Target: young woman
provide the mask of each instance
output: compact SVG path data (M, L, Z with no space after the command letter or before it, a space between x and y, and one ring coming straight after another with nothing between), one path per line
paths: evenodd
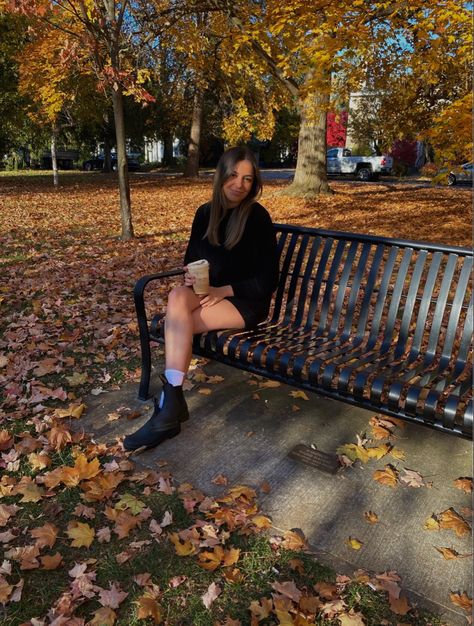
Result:
M181 387L190 363L193 335L211 330L252 328L267 317L272 295L278 281L278 260L275 234L271 219L265 208L256 201L262 191L262 180L253 154L247 147L235 147L225 152L219 161L215 172L212 201L197 208L184 261L184 285L174 288L169 295L165 319L165 371L162 377L163 389L160 399L154 399L155 409L151 418L138 431L124 438L124 447L128 450L156 446L164 440L176 436L180 431L180 423L190 417ZM210 265L210 286L208 295L197 297L192 288L194 280L187 270L187 263L206 258Z

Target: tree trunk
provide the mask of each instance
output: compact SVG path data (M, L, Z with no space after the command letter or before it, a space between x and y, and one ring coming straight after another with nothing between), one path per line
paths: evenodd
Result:
M54 124L52 129L51 146L51 156L53 175L53 183L55 187L58 187L59 181L57 159L57 135L58 133L57 128Z
M204 94L200 89L196 89L193 106L193 111L187 160L184 175L185 177L194 178L199 176L200 138L203 114Z
M117 167L119 186L120 208L122 231L121 237L124 241L132 239L134 235L131 212L130 189L129 182L128 169L126 157L126 143L123 104L123 97L121 85L116 85L112 90L112 98L116 135L117 159Z
M173 149L173 136L167 132L162 135L163 145L163 161L162 159L163 165L169 166L174 164Z
M328 194L333 193L328 183L326 169L326 133L327 125L326 118L329 101L329 92L316 95L310 95L304 100L300 102L300 110L301 120L298 141L298 152L295 176L291 185L284 191L284 195L309 197L321 194Z
M103 170L108 173L111 172L111 143L108 136L107 135L104 139L104 163Z

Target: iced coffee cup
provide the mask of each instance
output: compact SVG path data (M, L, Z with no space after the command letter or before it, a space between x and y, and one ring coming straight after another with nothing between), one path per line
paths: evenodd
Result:
M196 295L207 295L209 292L209 264L207 260L204 259L193 262L187 264L187 269L190 275L191 275L195 278L195 282L193 284L193 289Z

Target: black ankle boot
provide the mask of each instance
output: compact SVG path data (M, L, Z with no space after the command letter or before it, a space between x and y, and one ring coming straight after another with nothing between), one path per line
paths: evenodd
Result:
M125 450L135 450L143 447L150 448L155 446L165 440L173 437L180 433L181 428L180 423L189 419L189 412L184 397L183 391L181 386L175 387L168 382L164 376L160 376L163 383L164 399L163 406L160 410L158 401L154 399L155 408L151 418L138 430L134 433L125 437L123 443Z

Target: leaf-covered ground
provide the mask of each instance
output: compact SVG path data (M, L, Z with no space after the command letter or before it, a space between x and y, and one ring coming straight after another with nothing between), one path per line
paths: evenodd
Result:
M164 467L161 472L139 472L119 447L98 446L70 429L69 420L81 416L84 397L136 377L138 343L131 291L140 275L180 265L194 210L210 196L210 179L191 183L182 179L137 175L132 178L132 200L136 239L126 243L119 241L120 224L115 176L72 174L63 176L60 189L53 191L50 176L0 176L0 386L0 540L4 553L0 566L0 623L9 625L80 624L260 624L340 624L344 626L435 623L397 597L398 581L395 574L373 579L363 572L352 581L319 567L304 550L304 541L295 533L269 539L261 534L270 524L259 510L255 492L246 486L231 487L224 499L216 502L186 485L176 486ZM335 195L312 200L292 199L279 195L284 183L266 184L263 201L276 221L469 246L471 193L468 189L426 188L408 184L374 185L334 182ZM340 451L351 462L364 459L364 443ZM447 509L431 522L462 527ZM468 611L472 600L460 593L451 600ZM395 480L388 469L379 481ZM413 475L404 478L416 483L420 477ZM157 292L157 302L166 296Z

